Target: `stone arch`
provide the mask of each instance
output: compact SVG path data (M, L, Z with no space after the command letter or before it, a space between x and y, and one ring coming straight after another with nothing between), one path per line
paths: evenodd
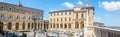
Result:
M22 28L24 31L25 27L25 23L22 24Z
M79 28L79 24L76 20L75 24L75 28Z
M40 23L38 23L38 29L40 29Z
M80 24L80 28L84 28L84 21L81 21Z
M17 22L15 27L17 31L18 29L19 31L19 23Z
M5 23L1 22L0 23L0 30L3 30L3 24Z
M31 28L32 26L32 30L34 28L34 24L33 22Z
M28 29L30 29L30 23L28 23Z
M10 31L12 28L12 23L10 22L9 21L7 27Z

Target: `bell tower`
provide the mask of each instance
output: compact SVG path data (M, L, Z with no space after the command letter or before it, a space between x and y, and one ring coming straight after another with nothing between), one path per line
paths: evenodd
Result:
M86 15L84 28L84 37L94 37L94 34L93 23L94 11L94 7L93 7L88 4L88 0L86 0L86 6L85 4L86 10Z

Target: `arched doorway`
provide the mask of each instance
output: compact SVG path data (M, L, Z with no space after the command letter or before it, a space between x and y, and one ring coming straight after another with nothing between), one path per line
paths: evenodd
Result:
M12 24L13 23L9 22L7 27L10 31L12 28Z
M28 23L28 29L30 29L30 23Z
M84 28L84 21L81 21L80 23L80 27L81 29Z
M3 30L3 22L0 22L0 30Z
M23 30L25 29L25 24L24 22L22 26Z
M19 23L18 24L17 22L15 27L17 31L19 28Z
M69 28L71 28L71 24L69 22Z
M63 24L60 24L60 27L63 28Z
M66 25L65 23L64 28L67 28L67 24Z
M32 30L34 28L34 24L33 22L31 28L32 26Z
M40 23L38 23L38 29L40 29Z
M76 20L75 24L75 28L79 28L79 24Z

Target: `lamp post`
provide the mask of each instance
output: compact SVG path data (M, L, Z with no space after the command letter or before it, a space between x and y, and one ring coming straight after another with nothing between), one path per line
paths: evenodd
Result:
M36 37L36 30L35 32L36 28L36 22L37 18L35 16L31 16L34 17L32 19L34 22L34 30L33 28L34 33L34 37Z

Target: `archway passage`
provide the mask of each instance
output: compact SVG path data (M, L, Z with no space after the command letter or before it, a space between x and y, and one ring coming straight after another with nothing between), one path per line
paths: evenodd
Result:
M25 24L24 22L22 26L23 30L25 29Z
M67 24L66 25L65 23L64 28L67 28Z
M38 23L38 30L40 27L40 23Z
M80 23L80 27L81 29L84 28L84 21L81 21Z
M34 28L34 24L33 22L31 28L32 26L32 30Z
M28 29L30 29L30 23L28 23Z
M69 28L71 28L71 24L69 22Z
M75 28L79 28L79 25L77 21L75 23Z
M18 24L17 22L15 27L17 31L19 28L19 23Z
M0 30L3 30L3 22L0 22Z
M9 22L7 27L10 31L12 28L12 24L13 23Z

